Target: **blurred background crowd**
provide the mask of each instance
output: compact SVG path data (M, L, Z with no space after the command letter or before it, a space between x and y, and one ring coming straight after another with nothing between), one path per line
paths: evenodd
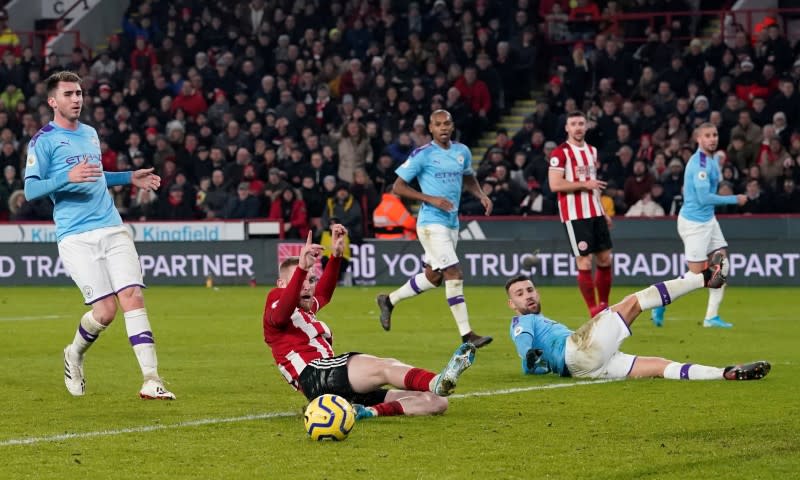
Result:
M441 107L453 113L457 140L474 147L487 131L497 139L473 164L485 191L495 200L495 215L547 215L556 213L555 198L547 186L548 152L565 139L565 115L578 108L588 114L588 141L599 149L600 176L610 184L603 197L607 209L617 215L671 215L680 209L683 167L696 148L691 136L694 127L705 121L718 126L723 179L719 193L746 193L750 200L744 207L727 207L719 213L800 213L797 183L800 172L800 93L800 42L790 42L780 21L764 22L757 31L712 29L692 11L725 7L725 1L455 0L244 1L134 0L106 47L91 52L77 47L68 58L45 56L20 42L6 26L7 15L0 10L0 220L49 220L53 211L48 199L27 202L21 190L28 141L53 115L46 103L45 77L66 68L82 76L85 99L82 121L96 128L100 136L103 168L112 172L153 166L164 181L156 193L116 186L110 191L121 214L127 220L272 218L286 221L289 236L301 237L310 229L326 228L332 219L345 223L355 241L375 234L372 214L396 177L394 171L415 148L432 141L426 126L430 112ZM522 99L537 100L517 130L498 127L498 120ZM483 214L482 208L467 193L461 207L461 214ZM672 19L655 13L664 11L684 12ZM641 14L622 22L620 14Z

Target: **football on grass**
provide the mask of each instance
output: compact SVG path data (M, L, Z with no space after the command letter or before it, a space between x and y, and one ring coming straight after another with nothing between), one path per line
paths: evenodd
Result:
M312 439L317 441L324 440L331 440L340 441L346 439L355 424L355 411L349 402L340 396L329 394L324 394L312 400L306 408L304 415L304 423L307 432Z

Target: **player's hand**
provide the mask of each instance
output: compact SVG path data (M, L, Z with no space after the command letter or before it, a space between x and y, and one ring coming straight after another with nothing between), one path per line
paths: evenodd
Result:
M485 214L486 216L490 216L492 212L493 207L493 203L491 199L487 196L483 194L480 198L480 201L482 205L485 209Z
M613 222L612 217L606 214L605 216L605 220L609 229L613 228Z
M746 204L748 200L748 198L746 195L742 194L738 194L737 196L736 194L737 200L737 202L738 206L742 206Z
M147 190L155 190L159 188L161 183L161 177L153 173L154 169L152 167L147 169L143 169L135 170L132 175L131 182L136 187Z
M309 231L305 245L301 249L299 256L299 262L298 267L308 272L313 266L321 255L323 248L321 245L313 243L313 233Z
M435 207L440 209L446 212L450 212L454 209L454 205L450 201L443 197L431 197L428 203Z
M527 370L532 371L535 369L535 363L539 360L543 353L543 350L539 349L529 349L526 353L526 364Z
M90 164L87 159L75 165L69 172L68 175L69 182L72 183L95 182L103 175L100 164Z
M333 256L337 257L341 257L343 255L345 246L345 239L348 233L347 229L343 225L339 224L331 225L331 236L332 250Z
M584 182L585 188L588 190L594 190L598 189L603 190L607 187L607 182L601 180L593 179L589 179Z

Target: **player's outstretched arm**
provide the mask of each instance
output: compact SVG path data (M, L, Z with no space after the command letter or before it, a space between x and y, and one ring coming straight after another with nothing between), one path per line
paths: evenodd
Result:
M38 175L31 175L26 178L24 188L26 199L31 200L50 194L70 183L75 183L96 182L102 175L100 164L93 164L85 160L77 164L67 172L56 176L52 178L41 179Z
M154 169L152 167L147 169L142 169L136 170L132 173L131 182L136 187L149 190L156 190L160 187L161 181L161 177L153 173Z
M321 277L315 293L320 309L324 306L329 303L332 298L340 273L342 256L344 255L345 239L348 233L346 228L340 224L335 224L331 226L331 248L332 254Z
M132 183L132 178L133 172L128 171L124 172L108 172L104 171L103 173L108 187L111 187L121 185L127 185Z
M298 269L296 268L289 282L283 290L280 296L276 302L266 307L265 312L265 321L274 327L278 328L282 328L290 323L292 314L299 304L302 287L309 271L313 266L322 251L322 246L312 242L312 234L310 231L306 243L302 248L299 257Z

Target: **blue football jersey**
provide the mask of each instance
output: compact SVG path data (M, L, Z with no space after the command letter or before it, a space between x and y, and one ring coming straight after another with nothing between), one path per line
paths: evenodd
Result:
M710 221L714 216L714 206L719 205L737 203L737 197L733 195L717 195L717 191L721 175L718 159L713 156L708 156L699 149L692 156L687 164L684 174L684 202L678 214L688 220L702 223Z
M434 224L442 225L454 229L459 228L458 212L462 189L464 175L474 175L471 152L465 145L452 141L449 149L445 149L433 142L414 150L403 164L396 169L396 174L409 184L415 177L418 181L423 194L447 198L454 206L454 210L447 212L424 202L418 216L417 225Z
M566 340L574 332L564 325L539 314L529 314L513 317L510 327L510 334L519 355L522 359L522 367L525 374L553 373L563 376L571 376L565 364L565 352ZM526 354L531 349L539 349L543 352L534 369L528 369L526 363Z
M79 163L87 159L89 163L99 164L102 170L101 154L97 132L91 127L79 122L77 130L64 129L51 122L34 135L30 141L25 171L25 179L56 180L57 188L49 195L54 204L54 218L58 242L66 236L106 227L121 225L122 220L109 194L105 175L98 177L96 182L69 183L67 178L69 170Z

